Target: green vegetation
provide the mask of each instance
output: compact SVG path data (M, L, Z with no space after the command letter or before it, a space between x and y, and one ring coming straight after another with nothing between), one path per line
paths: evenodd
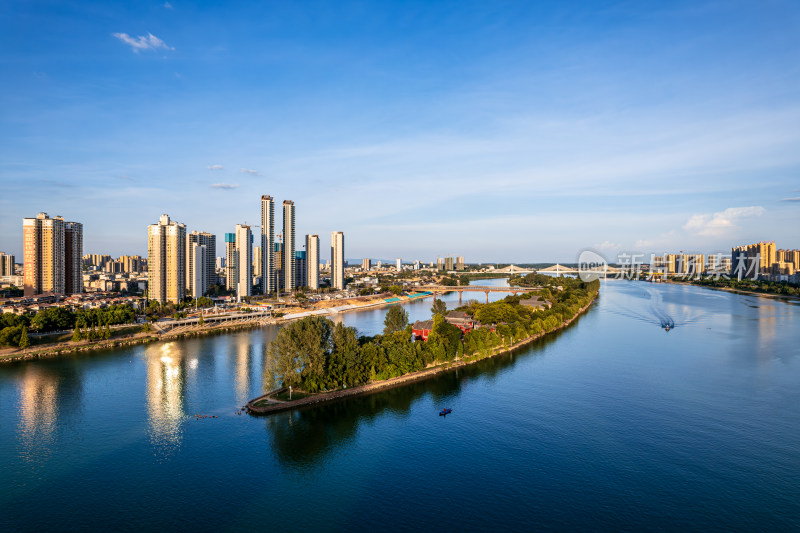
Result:
M440 299L435 298L432 305L431 310L431 314L435 316L436 315L445 315L447 311L447 307L445 302Z
M27 348L30 344L27 327L23 326L21 333L21 335L19 341L19 347L23 349Z
M389 308L384 320L384 335L388 335L396 332L405 330L409 323L408 314L400 305L394 305Z
M470 276L466 275L447 275L443 276L439 282L440 285L448 286L452 286L469 285L470 280Z
M552 331L576 315L599 291L599 280L588 283L569 278L558 278L552 288L545 291L553 304L550 309L537 310L519 303L526 295L507 297L503 300L488 304L473 302L459 309L479 320L486 326L475 329L462 336L461 330L445 321L446 306L439 300L433 305L433 328L426 342L414 342L406 312L399 306L391 307L386 315L384 333L372 337L358 336L356 330L317 316L308 317L284 326L268 349L278 382L309 393L353 387L377 380L383 380L423 369L430 365L449 362L461 358L477 359L489 356L498 348L540 333Z
M706 277L696 280L690 280L691 284L717 288L726 288L744 291L787 296L800 296L800 286L795 284L791 284L784 282L759 281L750 279L739 280L722 278L716 279L713 277Z

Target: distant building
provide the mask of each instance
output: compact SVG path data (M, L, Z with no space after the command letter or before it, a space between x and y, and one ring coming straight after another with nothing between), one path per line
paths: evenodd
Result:
M261 241L260 245L261 255L260 264L261 268L262 288L263 294L270 294L277 290L275 247L275 203L273 197L266 195L262 195L261 200Z
M206 232L193 231L187 235L187 291L192 297L197 298L204 295L210 286L216 282L215 258L216 256L216 236ZM201 267L205 270L199 274L195 272L195 264L194 260L195 256L194 245L202 246L203 257ZM203 285L196 287L194 285L195 280L199 280Z
M15 256L11 254L0 253L0 276L4 277L7 276L15 276Z
M308 278L307 255L305 251L295 251L295 278L297 284L295 288L305 286Z
M295 277L295 251L296 247L295 236L295 206L293 201L285 200L283 203L283 239L284 279L284 290L289 291L293 291L297 286L297 280Z
M465 269L465 265L464 258L463 256L458 256L456 260L455 270L461 271Z
M263 258L261 246L254 246L253 251L253 276L258 277L262 276L262 258Z
M66 222L59 216L52 219L45 213L39 213L36 218L23 218L24 290L25 297L44 293L71 294L82 292L82 279L81 275L83 236L82 224L75 222ZM7 263L4 268L8 268Z
M402 270L402 263L401 258L397 258L396 261L396 269L398 272Z
M159 223L148 226L148 297L161 303L171 302L178 303L182 301L185 295L186 273L186 226L170 220L169 215L163 214L160 218Z
M447 257L445 260L445 270L450 271L454 270L454 258L452 257Z
M237 286L236 265L236 233L226 233L225 236L226 250L225 273L225 283L227 291L235 291Z
M371 270L371 259L369 258L364 258L362 261L362 270L367 271Z
M333 289L342 290L345 288L344 265L344 236L342 231L332 232L331 237L331 285Z
M238 224L237 223L235 233L236 288L237 299L241 300L242 297L252 295L252 243L253 239L251 226Z
M188 245L190 249L188 255L189 260L192 264L192 268L187 281L189 294L195 299L204 295L208 288L207 265L207 249L205 245L201 245L196 242L192 242Z
M320 258L319 235L306 235L305 240L307 271L306 286L310 289L315 290L319 289L319 272Z

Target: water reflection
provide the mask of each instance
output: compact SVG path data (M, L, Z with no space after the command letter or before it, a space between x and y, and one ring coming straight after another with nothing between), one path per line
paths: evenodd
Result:
M186 414L184 410L185 398L185 382L187 374L187 367L197 367L196 359L188 362L182 351L185 344L172 342L148 346L145 352L147 372L147 388L146 392L150 441L157 450L157 455L164 457L169 456L180 448L183 434L183 422Z
M273 452L281 465L290 470L300 468L308 471L320 468L324 465L326 457L347 446L355 437L361 424L370 422L386 414L396 417L407 417L415 403L429 396L436 406L454 401L469 383L478 380L490 380L513 367L520 358L536 356L544 346L556 340L563 332L557 332L517 352L493 358L443 374L435 378L386 390L376 394L329 403L321 406L268 416L265 420L265 427Z
M43 461L51 455L56 447L58 430L64 423L63 418L81 409L81 383L70 366L51 369L38 365L25 365L19 384L19 421L18 425L19 443L22 449L22 457L28 461Z

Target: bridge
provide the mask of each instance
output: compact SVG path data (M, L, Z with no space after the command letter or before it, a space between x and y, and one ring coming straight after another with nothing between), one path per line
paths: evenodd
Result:
M509 287L469 285L461 286L430 285L424 285L426 286L414 287L415 290L420 290L432 292L435 298L436 294L442 294L448 292L459 292L459 304L461 304L463 292L484 292L486 295L486 302L488 303L489 292L497 292L512 293L515 295L532 291L541 290L541 287L528 287L508 286Z
M538 273L553 273L557 275L568 274L576 274L583 273L600 275L615 274L622 272L620 269L606 265L595 270L579 270L575 268L561 265L556 263L555 265L539 270Z
M272 319L272 311L267 309L245 313L234 313L214 314L202 315L204 325L232 325L248 323L255 323L266 324ZM179 320L165 321L158 321L151 324L159 333L164 334L169 333L176 334L190 331L199 324L200 317L193 317Z

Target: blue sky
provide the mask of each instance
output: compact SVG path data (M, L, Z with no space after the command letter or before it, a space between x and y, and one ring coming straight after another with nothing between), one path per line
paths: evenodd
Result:
M146 253L146 227L164 213L194 229L223 235L239 223L258 224L260 194L296 202L298 235L345 231L347 255L429 260L444 254L463 255L467 261L574 261L582 248L594 248L612 259L618 251L729 251L732 245L774 239L781 248L800 248L800 3L779 2L360 2L22 2L9 0L0 13L0 250L22 255L21 218L43 211L85 223L85 253Z

